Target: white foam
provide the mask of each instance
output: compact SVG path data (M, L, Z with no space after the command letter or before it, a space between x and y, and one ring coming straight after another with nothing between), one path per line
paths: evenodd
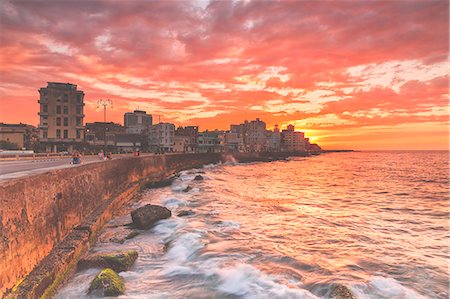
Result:
M187 204L188 203L184 200L175 198L171 198L169 199L163 200L163 204L166 208L171 209L177 208L180 206L186 206Z
M167 257L173 262L181 263L186 261L192 257L198 250L204 247L204 244L201 239L203 237L198 233L189 232L182 235L171 242L169 251L167 253Z
M410 289L401 285L398 281L393 278L384 277L376 276L371 278L367 284L358 284L351 287L352 291L357 298L366 299L384 298L407 299L425 299L425 297Z
M287 286L276 282L274 277L268 276L252 266L247 264L238 264L233 267L218 269L217 272L220 278L220 283L217 289L222 292L235 295L242 296L246 298L308 298L318 298L307 290L295 288L290 288Z
M157 224L153 229L153 232L162 235L163 238L167 238L174 234L176 231L182 228L186 225L186 221L184 219L177 217L171 217L170 219L160 220Z

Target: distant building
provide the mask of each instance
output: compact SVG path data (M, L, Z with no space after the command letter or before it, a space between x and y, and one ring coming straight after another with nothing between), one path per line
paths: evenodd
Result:
M242 152L245 150L243 134L238 132L229 131L224 133L224 141L225 151L237 151Z
M251 152L258 152L266 150L266 124L258 118L256 120L250 121L246 121L242 124L238 125L230 125L230 132L234 133L238 133L242 134L243 138L244 146L244 151Z
M128 112L124 114L124 125L126 132L126 133L135 134L141 134L148 130L149 127L152 126L152 115L146 113L146 111L139 110L135 110L132 112Z
M149 146L152 151L157 152L172 152L174 149L174 145L175 125L171 123L160 123L153 125L149 128L149 132L148 136L149 140Z
M40 117L39 130L39 140L41 144L45 146L47 152L52 151L54 152L62 150L72 151L74 145L81 144L84 140L84 127L83 123L84 117L83 111L84 107L84 92L77 89L77 85L66 83L48 82L47 88L39 88L40 97L38 101L40 105L40 112L38 113Z
M198 140L198 152L202 153L215 152L223 152L224 150L224 137L225 133L226 132L217 130L213 131L207 131L209 130L202 132L199 133Z
M184 136L176 135L175 133L174 140L174 146L173 148L174 152L192 152L190 149L190 137L188 136Z
M115 149L120 152L133 152L141 149L142 142L142 138L140 134L120 133L116 133L115 136Z
M175 137L179 136L182 137L188 137L187 146L185 150L185 152L195 152L197 151L198 143L198 134L199 134L198 130L199 126L187 126L185 127L178 127L175 132Z
M306 149L306 141L304 137L304 133L302 132L295 131L295 127L292 125L288 125L287 129L286 130L282 130L281 135L281 140L283 148L283 150L290 152L303 151L307 150Z
M38 133L37 128L31 125L23 124L22 123L18 124L10 124L0 123L0 141L5 141L9 143L17 145L17 149L33 149L37 141Z
M267 130L266 133L266 145L265 150L271 152L277 152L281 151L281 134L277 128L273 131Z
M116 135L125 133L125 128L119 124L111 122L94 122L92 123L86 123L85 141L92 146L115 146L116 140ZM105 135L106 137L106 143L105 140Z

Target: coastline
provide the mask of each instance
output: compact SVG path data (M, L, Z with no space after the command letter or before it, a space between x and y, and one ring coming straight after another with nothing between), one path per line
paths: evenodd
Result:
M116 161L123 161L116 164L117 168L109 167L105 174L104 169L108 163L87 165L84 170L95 174L95 168L99 167L104 170L95 175L97 181L84 180L78 183L88 186L95 184L99 185L102 180L98 181L99 177L115 177L111 185L96 191L104 197L101 204L91 208L91 213L74 221L72 226L66 219L72 212L68 211L65 216L64 205L57 202L66 200L71 201L82 196L87 196L86 192L74 197L74 189L68 190L69 198L62 195L64 191L56 193L48 207L51 210L57 209L57 221L51 225L47 234L50 239L56 234L61 241L56 242L45 254L37 263L30 272L8 289L1 290L6 298L51 298L64 280L75 270L77 261L84 255L96 240L97 234L106 222L110 220L114 212L124 204L132 199L135 194L147 184L160 182L169 178L179 171L197 168L203 165L234 161L242 163L257 162L268 162L286 159L293 156L308 157L311 153L300 152L296 153L255 153L229 154L167 155L157 156L157 160L146 158L148 163L143 163L144 159L135 157ZM63 177L65 181L63 185L77 178L72 177L75 169L62 169L21 179L15 179L5 183L0 186L3 195L11 195L6 189L11 189L15 192L32 191L33 196L36 190L29 190L34 185L24 180L37 181L42 177L50 180ZM8 260L12 266L20 264L23 255L16 255L16 261ZM26 217L21 222L26 222L28 228L37 229L31 227L29 217L25 211ZM31 242L22 238L24 240L16 239L16 249L21 247L20 242ZM46 182L41 180L39 186L47 189ZM41 237L45 232L40 231L38 242L46 239ZM146 164L150 165L151 171L143 171ZM129 170L120 175L121 166ZM17 226L26 231L26 229L20 221ZM117 183L125 177L129 178L125 182ZM39 248L39 243L35 243L34 249ZM65 225L65 234L60 227ZM3 248L14 249L3 244ZM112 190L107 188L118 188L119 190ZM141 170L140 176L136 171ZM79 212L72 204L72 208ZM134 164L141 159L140 163ZM55 184L61 183L56 180ZM22 188L17 188L18 184ZM94 195L92 200L96 200Z

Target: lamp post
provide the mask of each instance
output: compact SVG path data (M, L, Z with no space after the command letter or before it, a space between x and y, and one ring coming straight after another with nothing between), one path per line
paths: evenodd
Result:
M104 117L104 155L106 155L107 145L107 138L106 134L107 132L106 115L106 111L107 107L111 108L113 107L113 103L112 100L108 99L101 99L97 100L97 108L99 108L103 107Z

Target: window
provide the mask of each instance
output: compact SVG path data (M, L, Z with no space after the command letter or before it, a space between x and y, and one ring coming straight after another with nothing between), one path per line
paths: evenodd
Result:
M57 114L61 114L61 106L56 106L56 112Z
M63 96L63 100L64 102L68 102L68 94L64 94Z
M64 130L63 133L64 131L64 139L67 139L68 137L68 130Z
M68 114L68 106L64 106L63 109L63 114Z
M78 114L82 114L82 106L76 106L76 113Z
M56 131L56 138L60 139L61 137L61 131L62 130L58 129Z
M76 120L76 125L78 126L82 126L82 118L81 117L77 117Z
M64 117L64 126L68 126L69 125L68 118L66 117Z
M46 139L48 138L48 134L47 130L43 130L43 138Z
M46 104L41 105L43 106L42 109L43 107L43 112L46 113L48 112L48 105Z
M83 98L81 94L78 94L77 97L77 101L78 103L82 103Z
M79 139L81 138L81 130L77 130L76 133L76 138Z
M61 126L61 119L62 118L58 117L56 119L56 124L57 126Z

